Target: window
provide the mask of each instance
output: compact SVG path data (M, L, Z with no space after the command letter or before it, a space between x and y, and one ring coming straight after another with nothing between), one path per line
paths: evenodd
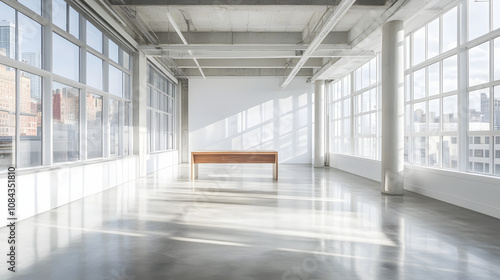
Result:
M74 36L74 37L79 38L79 13L70 6L63 0L52 0L52 15L53 23L60 28Z
M15 150L16 122L16 83L15 85L16 70L7 66L0 64L0 85L2 94L0 94L0 127L2 128L0 131L0 170L6 170L9 166L13 166L15 158Z
M469 93L469 131L486 131L490 129L490 97L488 89L483 89L475 91Z
M148 92L147 100L148 110L147 119L148 135L149 151L151 152L167 150L171 150L175 148L174 143L174 111L175 89L174 84L167 79L160 71L150 64L148 64Z
M23 167L37 166L42 164L42 132L41 128L42 120L42 89L41 87L42 81L41 77L27 72L21 71L19 85L20 83L20 122L19 126L20 132L20 145L19 150L20 154L18 166Z
M33 11L39 15L41 15L41 10L42 5L41 0L19 0L17 1Z
M95 94L89 93L87 95L87 159L99 158L103 156L103 97Z
M79 58L79 47L55 33L53 33L53 72L61 76L71 79L75 81L79 81L79 71L80 67Z
M125 155L130 154L132 131L131 127L132 121L131 98L132 62L130 53L121 45L111 39L112 35L102 31L102 26L95 26L88 22L84 23L87 42L79 42L82 16L71 6L73 1L53 0L48 2L41 0L18 0L19 5L13 2L14 6L30 9L34 13L28 12L23 14L0 0L0 56L7 57L0 66L0 172L5 171L9 165L25 168L47 164L71 162L86 159ZM104 84L104 75L108 72L103 65L110 65L111 86ZM44 135L51 138L51 145L43 145ZM52 123L47 127L43 127L42 116ZM42 158L42 152L52 153L49 157ZM104 52L108 57L103 54L103 45L109 45L109 49ZM85 53L86 61L80 62L80 56ZM52 107L51 112L45 112L43 107ZM14 58L23 63L10 63ZM49 97L50 106L43 104ZM51 40L51 44L41 44L47 40ZM41 32L52 28L52 33ZM46 71L51 64L52 73ZM50 23L42 18L51 18ZM84 95L79 89L87 90ZM52 49L44 50L45 45ZM103 148L110 144L109 150ZM52 54L45 57L47 51ZM173 109L165 113L172 114ZM85 129L84 133L80 133L80 129ZM105 139L113 143L104 143ZM81 116L82 109L86 115ZM47 57L53 61L46 61ZM43 92L47 89L52 92Z
M442 32L443 40L442 44L443 48L443 52L456 48L457 44L457 32L458 28L457 15L457 6L446 13L442 17L442 23L443 21Z
M117 44L110 40L109 41L108 45L109 51L109 58L117 63L119 62L119 48Z
M489 44L490 43L486 42L469 50L469 86L477 85L489 82Z
M16 11L9 6L0 1L0 55L5 56L9 58L16 59L16 27L15 23Z
M110 156L116 156L120 155L119 148L120 150L120 142L119 144L120 138L119 124L120 114L120 102L117 100L111 98L109 105L109 116L110 138Z
M422 62L426 59L425 53L426 49L425 43L426 41L425 37L426 37L425 27L420 28L420 29L413 33L413 65L416 65Z
M28 64L36 67L41 68L42 64L42 40L41 38L42 34L41 25L22 14L18 13L19 28L20 44L19 48L21 51L19 57L21 61Z
M123 97L123 75L122 71L115 67L110 65L109 68L109 93L119 97Z
M471 40L481 36L489 32L490 17L489 8L489 1L485 1L469 0L468 3L468 26L469 40Z
M102 90L103 88L103 60L102 60L96 56L92 55L91 53L87 53L87 85L91 86L97 89Z
M100 53L102 53L103 43L103 36L101 31L88 21L86 22L87 28L86 27L87 35L87 45L91 47Z
M53 159L55 163L62 162L75 161L80 159L79 150L79 90L75 88L55 82L53 84L53 135Z

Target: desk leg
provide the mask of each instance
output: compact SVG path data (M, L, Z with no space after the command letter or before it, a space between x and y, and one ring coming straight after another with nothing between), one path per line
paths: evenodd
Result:
M200 164L194 164L194 177L195 179L198 178L198 165Z
M273 178L276 180L278 180L278 163L275 163L273 166Z

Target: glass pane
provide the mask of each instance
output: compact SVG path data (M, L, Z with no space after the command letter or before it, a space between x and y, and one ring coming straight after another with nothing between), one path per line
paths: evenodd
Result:
M495 29L500 28L500 2L498 1L491 1L493 6L493 29Z
M414 97L413 98L414 100L422 98L426 96L426 85L425 68L423 68L413 73L415 74L414 75L413 80Z
M370 110L377 110L377 103L378 105L377 98L377 88L370 90L369 95L370 93Z
M103 142L103 97L98 95L89 93L87 96L87 158L90 159L95 158L99 158L103 156L102 152Z
M440 99L429 100L429 131L440 131L440 118L441 120L440 111Z
M112 40L107 40L109 41L108 45L109 43L108 49L109 47L109 58L114 61L118 63L119 59L119 49L118 45L113 42Z
M21 39L20 42L20 57L21 61L28 64L36 67L41 68L42 52L42 29L41 25L20 13L18 18L20 27L19 34Z
M415 137L413 143L413 162L414 164L425 165L426 163L427 145L426 141L426 137Z
M499 37L494 40L494 80L500 80L500 37ZM498 4L500 7L500 2Z
M468 52L469 58L469 86L472 86L480 84L489 82L489 41L480 45L470 49Z
M443 131L457 131L458 107L457 98L456 94L452 96L444 97L443 100Z
M14 166L15 156L15 149L16 121L16 86L15 82L16 78L16 72L13 68L0 64L0 79L2 91L0 95L0 171L6 170L10 166Z
M405 78L405 87L404 85L405 91L405 102L407 102L411 100L411 89L412 85L410 79L410 75L406 75Z
M409 153L408 155L409 147L409 140L408 136L405 136L404 139L404 162L409 162Z
M351 74L349 74L344 78L343 79L343 84L342 82L343 88L342 90L343 96L347 96L351 94Z
M457 75L458 77L457 70L458 66L457 61L457 56L455 55L443 60L443 93L453 91L457 89Z
M79 159L79 89L55 82L53 84L53 159L55 163L60 162L75 161Z
M123 52L123 57L121 65L125 68L129 70L130 70L130 56L127 52L123 51L122 54Z
M42 8L41 0L19 0L17 1L30 9L39 15L41 15L41 6Z
M53 72L64 77L77 81L79 81L79 47L73 44L67 40L53 32Z
M366 112L370 110L370 92L368 91L366 91L361 94L362 98L362 112Z
M469 131L485 131L490 129L490 104L489 89L481 89L469 93Z
M148 151L152 152L152 136L151 138L152 132L151 114L152 113L151 110L147 110L147 135Z
M109 93L110 93L116 96L122 97L123 95L123 88L122 71L113 66L109 65Z
M129 142L130 144L129 137L130 139L131 126L131 122L130 117L131 119L130 110L130 102L124 102L124 125L123 130L124 134L123 138L124 152L124 156L129 155L130 151Z
M500 175L500 136L495 136L494 151L494 174L496 175Z
M79 35L79 14L77 11L70 7L69 10L69 17L70 15L69 24L69 33L77 38L81 37Z
M362 88L369 86L370 80L370 67L369 63L365 63L362 67L361 69L362 81Z
M123 75L124 81L123 80L124 86L123 84L124 90L124 97L125 99L130 100L131 96L131 82L130 75L124 73Z
M421 102L419 103L415 103L414 105L413 120L414 128L414 132L425 132L426 130L426 102Z
M109 107L109 114L110 136L110 155L113 156L118 156L119 154L119 141L120 137L119 132L119 108L120 102L116 100L112 99L109 99L110 102Z
M101 53L102 53L102 47L103 43L102 32L89 22L87 20L87 28L86 26L87 34L87 45L93 48L97 51Z
M439 54L439 39L440 41L439 34L439 18L436 19L428 24L428 30L427 28L428 34L428 39L427 37L428 43L428 58L431 58Z
M500 86L496 86L494 89L494 98L493 102L494 116L493 115L494 121L494 130L500 130Z
M102 90L103 88L103 61L99 58L87 52L87 85L88 85L97 89Z
M343 116L346 117L350 116L350 106L351 106L350 102L351 98L346 98L343 102Z
M474 142L469 144L469 154L468 158L469 162L468 166L468 170L473 172L482 173L489 173L489 168L490 156L489 152L490 148L489 140L489 136L474 136Z
M67 30L66 26L67 20L67 5L65 1L61 0L52 0L52 20L55 25L62 29L66 31Z
M16 40L15 21L15 10L10 7L2 2L0 2L0 55L15 59L15 44Z
M425 52L426 48L425 43L425 26L417 30L413 35L413 65L416 65L424 61L426 57L425 56Z
M373 58L370 62L370 85L372 85L376 83L377 77L377 58Z
M443 26L442 32L443 40L442 46L443 48L443 52L444 52L451 49L456 48L457 44L457 7L455 7L448 12L444 14L442 18Z
M443 138L442 149L442 157L443 167L455 169L459 168L458 167L458 143L457 141L458 137L456 136L444 136Z
M468 23L469 41L476 38L489 32L489 23L490 19L489 8L489 1L485 1L469 0L468 13Z
M362 68L357 68L359 69L355 70L354 76L355 84L355 91L357 91L361 89L362 87L361 69Z
M36 166L42 164L42 140L41 136L42 132L42 89L41 87L42 81L41 77L33 74L20 71L20 140L21 141L19 150L20 154L20 159L19 166L22 167Z
M412 114L411 107L410 105L406 105L405 108L405 131L407 132L411 132L412 119L411 118Z
M405 69L408 69L410 66L410 38L411 37L407 36L405 38Z
M154 119L155 133L154 131L155 139L155 151L159 151L160 149L160 143L161 128L160 117L160 113L156 112L154 114Z
M428 90L429 96L435 95L440 93L440 78L439 63L431 64L428 68Z
M430 166L434 167L438 167L440 166L441 158L440 160L441 152L441 137L439 136L430 136L429 139L428 160L429 167Z

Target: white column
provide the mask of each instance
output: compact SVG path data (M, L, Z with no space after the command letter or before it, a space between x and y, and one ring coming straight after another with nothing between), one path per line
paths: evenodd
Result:
M132 99L133 113L133 147L134 155L139 157L138 169L138 174L135 174L139 177L145 176L147 171L146 168L148 158L147 127L147 121L146 117L147 111L146 105L147 77L147 58L143 52L140 51L133 56L134 60L133 67L134 67Z
M315 83L315 131L314 150L315 148L314 157L314 167L324 167L325 157L325 139L324 120L325 116L324 103L324 86L325 84L323 80L316 80Z
M404 87L404 26L402 21L391 21L384 24L383 28L382 47L382 68L381 66L382 78L382 153L381 159L382 167L382 192L387 194L398 195L402 195L404 190Z

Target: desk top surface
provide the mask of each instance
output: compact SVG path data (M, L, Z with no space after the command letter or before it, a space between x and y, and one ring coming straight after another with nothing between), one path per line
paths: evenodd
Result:
M227 150L223 151L194 151L190 153L193 154L278 154L278 152L276 151L250 151L236 150L234 151Z

